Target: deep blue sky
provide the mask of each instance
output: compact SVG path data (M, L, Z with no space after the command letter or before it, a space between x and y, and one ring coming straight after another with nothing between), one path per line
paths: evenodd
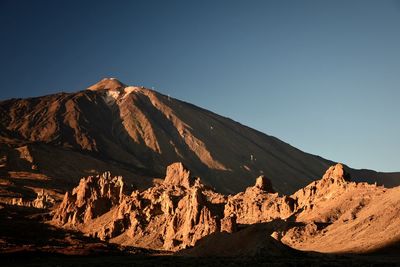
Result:
M365 167L385 171L400 171L400 2L391 0L329 1L320 0L310 1L203 1L148 1L38 1L0 0L0 7L0 99L43 95L61 91L78 91L104 77L115 77L128 84L152 87L161 92L206 108L281 139L305 151L348 164L357 168Z

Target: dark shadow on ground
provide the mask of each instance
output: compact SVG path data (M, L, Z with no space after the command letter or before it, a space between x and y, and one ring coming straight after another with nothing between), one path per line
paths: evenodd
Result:
M400 256L398 252L399 242L370 254L360 255L339 255L297 251L288 247L284 248L286 252L279 255L268 250L270 247L261 248L258 252L251 256L244 255L233 257L209 256L196 257L173 255L167 252L162 252L130 247L121 247L84 236L77 232L60 229L45 223L50 217L49 213L39 209L6 205L2 205L0 212L0 266L139 266L143 267L150 266L291 266L306 266L400 266ZM290 227L295 222L286 222L279 219L269 223L258 224L249 226L241 225L241 230L235 234L219 233L203 238L218 242L213 238L221 236L227 237L247 232L266 235L267 245L272 244L274 248L283 247L281 243L270 237L273 230L282 227ZM226 242L221 244L227 246Z

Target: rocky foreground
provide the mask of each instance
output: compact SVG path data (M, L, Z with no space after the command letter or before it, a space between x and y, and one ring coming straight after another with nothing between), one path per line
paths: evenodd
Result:
M238 194L226 196L216 192L210 187L202 183L200 179L192 177L187 169L180 163L174 163L168 167L165 179L144 191L132 190L126 187L122 177L113 177L110 173L82 178L78 186L71 191L66 193L62 202L53 212L51 223L62 228L81 232L85 235L125 247L136 247L160 251L173 251L178 255L195 256L254 256L265 255L276 256L295 255L301 251L308 251L336 253L369 253L397 245L400 239L400 187L389 189L380 186L351 182L350 177L341 164L330 167L322 178L288 196L276 194L271 183L266 177L261 176L256 179L255 185Z

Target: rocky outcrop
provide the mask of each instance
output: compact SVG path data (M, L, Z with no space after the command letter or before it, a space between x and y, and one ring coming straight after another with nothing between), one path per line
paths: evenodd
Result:
M225 217L221 220L221 232L233 233L237 231L237 227L236 216L235 214L230 214L229 216Z
M177 246L179 249L194 245L197 240L212 233L220 231L220 214L213 209L212 204L208 202L205 196L203 195L200 187L194 187L179 201L177 207L174 211L172 216L166 219L166 226L164 248L168 250L174 250Z
M300 208L305 209L312 208L316 200L329 199L342 192L349 184L350 178L350 174L346 172L342 164L339 163L334 166L331 166L325 173L321 179L313 182L307 186L301 189L292 195L292 196L296 201L299 207Z
M180 163L174 163L168 167L164 181L142 191L137 190L128 195L123 190L124 185L121 177L113 177L108 173L81 179L79 185L70 193L66 194L63 201L54 214L54 222L65 227L70 227L87 235L122 245L161 250L176 251L197 246L201 247L213 255L204 244L210 244L231 240L233 247L241 248L248 232L255 231L246 248L255 253L261 253L264 249L282 246L281 242L297 248L314 248L313 240L319 239L343 246L345 242L337 242L334 229L329 225L338 225L338 234L342 228L351 234L362 226L371 222L377 227L381 225L393 225L390 221L371 216L370 210L378 210L380 205L373 205L372 196L383 203L397 203L396 190L389 194L389 198L378 198L386 193L384 188L366 184L349 182L350 178L341 164L330 167L320 181L314 182L291 196L281 196L274 192L271 182L263 176L257 178L254 186L249 187L243 192L235 195L225 196L215 192L199 180L191 177L190 172ZM394 209L390 211L394 217L399 212ZM322 245L316 248L333 251ZM396 227L391 234L396 237ZM223 253L231 254L230 248ZM371 232L365 231L364 238ZM257 249L253 241L260 245Z
M100 175L87 177L81 179L79 185L70 192L66 193L62 202L55 212L54 219L57 222L63 225L67 224L72 226L81 223L85 223L109 211L113 207L119 204L123 196L123 188L124 184L121 177L111 177L111 173L107 172Z
M274 193L275 191L272 186L271 180L267 179L263 174L256 179L256 182L255 187L260 189L269 193Z
M280 241L296 249L329 253L355 253L373 251L398 241L400 237L398 225L400 221L399 196L400 188L388 189L380 186L363 183L350 182L350 176L342 164L337 164L328 169L321 180L314 182L292 195L298 204L295 214L295 226L282 233Z
M129 196L123 193L123 183L121 177L112 178L109 173L81 179L79 185L70 193L66 193L63 201L55 212L54 221L62 225L79 229L88 235L120 244L175 251L195 245L197 241L208 235L218 232L233 233L237 231L237 223L246 224L271 221L276 218L289 217L294 211L294 201L289 197L281 197L274 193L271 182L264 176L258 177L254 186L249 188L243 193L228 197L219 194L203 184L199 179L194 179L182 163L175 163L168 166L164 181L141 192L135 191Z
M255 185L246 189L246 191L229 197L224 211L226 217L233 215L237 218L237 222L241 224L251 224L271 221L277 218L286 218L293 214L295 207L295 200L287 196L280 197L278 193L274 193L271 182L265 176L261 176L256 179Z
M185 168L181 162L177 162L172 164L167 167L166 176L164 180L164 185L169 186L182 186L186 188L190 188L193 183L193 179L190 176L190 172L186 169Z
M122 178L111 178L109 173L98 176L92 176L82 179L79 185L72 192L65 195L64 199L54 216L54 221L65 226L72 226L89 235L114 242L156 249L176 250L192 246L201 238L212 233L220 231L223 214L223 196L216 193L204 186L199 179L195 180L190 176L190 172L180 163L176 163L169 166L163 183L154 186L142 192L135 191L129 196L124 194Z
M32 207L43 209L47 209L55 205L55 199L50 195L43 190L42 190L38 192L36 199L32 201Z
M50 208L54 206L56 201L55 200L52 196L43 190L37 192L37 196L36 199L32 200L28 200L21 197L14 197L7 201L5 201L6 204L20 206L28 207L32 207L40 209L46 209Z

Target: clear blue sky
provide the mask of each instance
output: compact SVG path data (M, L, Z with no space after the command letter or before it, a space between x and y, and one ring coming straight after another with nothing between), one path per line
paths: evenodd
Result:
M161 92L206 108L281 139L303 150L359 168L363 167L384 171L400 171L400 1L387 0L333 1L318 0L312 1L203 1L150 1L42 1L0 0L0 77L1 81L0 98L37 96L62 91L78 91L104 77L115 77L128 84L152 87Z

